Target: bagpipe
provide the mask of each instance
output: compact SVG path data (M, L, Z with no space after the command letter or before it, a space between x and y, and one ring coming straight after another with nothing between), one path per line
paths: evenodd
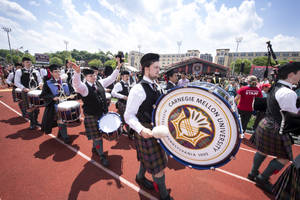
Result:
M299 136L300 134L300 114L298 114L286 111L281 110L280 112L282 117L282 119L280 127L279 134L288 134L292 133L294 135Z

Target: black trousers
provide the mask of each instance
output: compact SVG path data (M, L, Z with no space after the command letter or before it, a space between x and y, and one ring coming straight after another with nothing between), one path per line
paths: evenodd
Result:
M252 115L252 111L245 111L238 109L238 112L240 116L242 125L243 132L245 132L247 127L248 122L249 122Z

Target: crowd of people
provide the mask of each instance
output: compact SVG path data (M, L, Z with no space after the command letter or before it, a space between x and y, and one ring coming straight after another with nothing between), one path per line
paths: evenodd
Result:
M163 149L153 137L152 128L152 117L153 105L161 94L165 93L174 88L191 85L195 85L205 82L217 85L227 91L228 95L232 97L237 105L243 132L246 132L251 116L255 115L256 119L251 129L255 130L251 140L256 146L258 150L254 157L252 168L247 178L254 181L267 192L272 192L272 186L268 179L274 172L282 169L288 162L293 160L291 145L293 140L287 135L278 135L281 119L280 109L298 114L299 109L296 105L297 97L300 93L299 85L300 75L300 63L289 63L279 68L277 79L265 78L261 80L252 75L224 76L201 74L187 74L183 72L177 72L176 69L168 70L165 74L160 74L159 54L147 53L141 59L142 71L138 73L130 72L123 69L122 59L118 54L115 58L117 65L115 69L109 69L100 70L94 67L82 68L75 63L67 60L64 67L53 64L47 67L33 68L30 58L24 57L21 63L1 69L1 74L2 86L6 84L13 88L13 100L18 103L23 116L30 120L30 129L35 130L39 125L45 134L50 134L55 126L59 127L58 137L68 144L72 142L67 132L67 125L58 111L58 105L64 101L70 100L83 101L84 125L87 139L92 141L92 151L100 156L101 165L109 167L109 162L103 151L103 132L98 129L97 121L108 112L110 95L117 99L116 107L124 125L121 131L136 143L137 158L140 163L140 167L136 176L136 183L150 190L157 189L160 195L160 199L172 199L166 187L164 170L167 165L167 156ZM29 102L28 93L32 90L40 90L40 97L43 101L44 111L41 124L37 121L41 106L36 106ZM278 157L271 161L262 174L257 171L267 155L272 155ZM152 175L153 181L149 180L145 177L146 171ZM255 102L263 105L252 106ZM19 89L21 96L16 98ZM300 194L298 186L297 193Z

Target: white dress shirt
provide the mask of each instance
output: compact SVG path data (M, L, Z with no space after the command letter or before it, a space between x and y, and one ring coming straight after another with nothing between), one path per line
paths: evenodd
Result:
M21 89L22 91L25 88L21 83L22 69L18 69L18 71L17 69L15 73L14 82L15 86ZM40 74L37 70L31 68L29 69L23 68L29 71L32 70L32 73L35 73L37 78L38 83L36 84L40 85L42 84L42 80ZM30 89L29 87L28 89Z
M6 80L6 83L10 85L14 83L11 82L13 82L14 78L14 72L10 72Z
M145 100L146 98L146 94L141 84L136 84L130 91L127 101L126 108L124 115L125 122L133 129L139 134L145 127L141 124L136 116L140 106ZM145 76L144 75L143 79L151 84L154 83L152 80Z
M178 86L187 86L190 81L186 78L187 79L182 80L184 79L180 79L178 82Z
M74 72L73 78L72 79L72 83L73 87L77 93L81 94L84 98L85 97L88 95L88 89L86 85L82 81L81 83L81 78L80 73ZM119 73L119 70L117 69L115 69L111 75L104 79L99 80L100 84L105 88L112 84L116 79ZM88 82L91 86L92 84Z
M123 88L121 82L119 82L115 84L113 89L111 93L112 96L117 98L120 99L125 99L126 96L119 93L120 92L124 89ZM129 88L129 84L127 82L128 86L128 90ZM121 81L124 83L125 83L122 79Z
M296 113L300 110L300 107L299 109L296 107L297 95L291 88L292 88L292 84L282 80L280 80L277 82L285 85L290 87L289 88L285 87L281 87L280 90L279 88L275 94L275 97L279 105L281 110Z
M40 70L40 74L42 78L43 78L48 75L47 70L45 68L41 68Z

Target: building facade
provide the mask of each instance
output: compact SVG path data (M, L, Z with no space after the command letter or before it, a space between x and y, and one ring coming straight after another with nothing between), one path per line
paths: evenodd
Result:
M238 59L245 59L252 60L256 57L266 56L267 52L230 52L230 49L218 49L216 50L215 63L222 65L228 66L229 67L231 63ZM281 60L294 61L300 61L300 51L282 51L278 52L274 52L277 58L277 59Z
M173 69L176 71L174 72L184 72L188 74L193 74L197 75L206 74L219 74L225 76L228 72L228 67L210 62L199 58L197 58L193 57L195 58L190 58L180 62L176 63L173 64L169 66L168 70Z
M160 60L161 66L163 69L167 69L171 64L186 60L187 59L195 57L198 58L200 57L200 51L198 50L189 50L185 53L181 54L160 54ZM140 60L144 54L136 51L130 51L128 55L128 61L129 65L135 67L136 69L140 70Z
M211 62L213 62L213 58L211 54L206 53L204 54L200 54L200 59L205 60Z

